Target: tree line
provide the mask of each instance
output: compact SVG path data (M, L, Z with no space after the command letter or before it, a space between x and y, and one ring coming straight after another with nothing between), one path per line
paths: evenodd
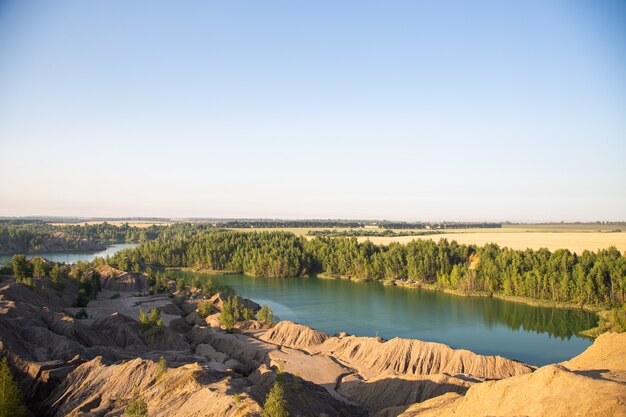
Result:
M148 265L154 265L230 271L261 277L296 277L322 272L351 278L383 281L394 280L411 280L441 288L472 292L480 292L563 302L600 305L622 305L626 299L626 257L614 247L596 252L586 251L579 255L562 248L553 252L546 249L516 250L492 244L482 246L461 244L443 239L438 242L427 240L417 240L404 244L375 245L368 241L360 243L354 238L317 237L310 240L285 232L227 232L216 230L208 231L173 240L159 238L115 254L108 262L140 270Z
M151 226L143 228L131 226L127 224L117 226L106 223L87 225L52 225L41 222L32 222L21 224L4 223L0 224L0 249L4 248L8 251L14 253L35 253L41 251L46 240L62 238L67 241L68 250L74 248L78 240L88 240L102 244L125 243L137 243L157 238L165 228L164 226Z

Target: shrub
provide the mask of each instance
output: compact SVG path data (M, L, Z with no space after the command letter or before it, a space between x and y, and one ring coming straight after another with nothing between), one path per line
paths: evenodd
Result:
M243 309L242 307L240 314L242 319L245 320L254 320L255 318L255 311L250 308L244 307Z
M213 279L206 279L202 285L202 289L204 296L208 297L212 296L215 292L216 287L215 283Z
M176 280L177 287L176 288L179 292L183 291L185 287L185 283L183 279L181 278L180 278Z
M141 308L139 315L139 322L141 330L147 330L155 326L158 330L161 330L165 327L160 317L160 313L158 309L152 308L148 316Z
M281 382L275 381L265 401L262 413L262 417L288 417L288 413L286 407L286 402L284 398L284 390Z
M167 370L167 364L166 359L162 356L161 356L158 363L156 378L157 381L164 375Z
M199 317L204 318L205 318L212 313L214 309L214 305L209 301L202 301L197 304L197 308L196 310Z
M76 307L86 307L89 301L89 298L86 293L85 289L81 288L80 290L79 288L78 294L73 306Z
M146 330L150 328L151 326L149 318L142 309L140 309L139 316L139 321L141 329Z
M273 323L278 322L279 318L275 315L273 313L272 309L268 306L264 304L261 308L258 313L258 320L262 322Z
M141 398L136 390L135 391L132 398L125 410L125 414L129 417L147 417L148 413L147 403Z

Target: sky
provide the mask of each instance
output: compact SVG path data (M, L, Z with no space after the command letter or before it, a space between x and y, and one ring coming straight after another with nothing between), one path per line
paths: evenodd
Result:
M537 0L503 1L184 1L0 1L0 216L38 215L119 217L124 216L255 218L335 218L440 221L565 221L626 220L626 1Z

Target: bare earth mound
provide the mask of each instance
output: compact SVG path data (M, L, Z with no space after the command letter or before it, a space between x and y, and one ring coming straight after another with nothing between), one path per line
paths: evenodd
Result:
M0 285L0 355L7 356L33 415L48 417L74 416L107 417L121 416L135 393L145 400L150 416L258 416L268 392L280 374L283 381L287 408L292 416L460 416L626 416L624 409L626 388L626 334L607 334L602 336L584 353L569 361L535 370L528 365L497 356L482 356L466 350L455 350L444 344L397 338L387 341L376 338L341 335L332 337L308 327L291 322L282 322L273 327L253 321L240 322L232 334L223 331L213 315L202 321L195 312L196 302L204 297L200 294L190 299L182 293L172 297L166 294L146 295L137 293L137 285L146 278L141 274L124 276L111 269L102 269L102 277L108 288L117 288L122 294L107 289L85 307L88 318L80 321L67 315L79 289L75 282L67 279L64 290L51 289L48 278L36 281L34 289L10 280ZM164 326L143 328L138 324L139 309L147 310L154 307L161 311ZM223 302L220 294L210 298L218 310ZM159 370L158 361L163 356L167 369ZM240 304L255 307L254 302L242 298Z
M623 379L623 372L626 367L626 356L624 352L626 344L626 334L606 334L599 337L592 346L576 358L559 365L549 365L541 368L531 374L513 377L498 381L492 381L472 386L464 396L451 393L409 407L401 416L406 417L418 416L423 417L435 416L440 417L509 416L526 415L530 416L561 417L578 416L601 417L611 416L616 417L626 416L626 384ZM379 416L394 415L395 409L388 412L381 412Z

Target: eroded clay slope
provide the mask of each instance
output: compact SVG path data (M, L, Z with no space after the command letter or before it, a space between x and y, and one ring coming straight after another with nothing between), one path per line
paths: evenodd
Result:
M506 416L567 417L574 416L603 417L608 416L621 417L626 416L626 383L617 379L611 379L610 375L626 368L626 357L623 350L626 345L626 334L608 334L598 338L592 346L579 356L562 364L545 366L531 374L517 376L497 381L491 381L472 386L464 396L451 393L411 406L402 413L401 417L445 417ZM396 415L398 409L382 411L379 416Z
M333 356L349 366L357 370L367 379L389 372L407 375L427 375L447 373L451 375L462 374L470 374L476 377L491 379L499 379L532 372L533 368L523 363L497 356L483 356L466 350L454 349L444 344L397 338L387 341L378 338L349 336L330 337L309 327L285 321L260 337L271 343L290 347L304 349L313 354L321 353Z
M317 331L307 326L298 324L290 321L282 321L269 331L261 336L261 339L275 344L298 349L303 349L312 346L321 344L328 339L328 335L325 333Z

